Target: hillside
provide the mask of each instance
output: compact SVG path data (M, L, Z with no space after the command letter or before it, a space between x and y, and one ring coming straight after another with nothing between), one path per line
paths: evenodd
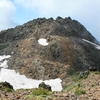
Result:
M0 55L9 55L11 56L8 61L8 68L14 70L22 75L25 75L27 78L41 80L46 80L60 78L62 81L62 85L64 90L70 83L70 82L73 83L73 80L71 80L73 75L75 76L74 79L77 85L77 80L84 77L84 75L87 75L93 71L99 72L100 70L100 44L82 24L75 20L72 20L70 17L66 18L57 17L55 20L52 18L47 19L45 18L41 18L35 19L20 26L6 30L0 32ZM44 39L46 43L44 44L39 42L40 39ZM85 79L83 83L86 83ZM100 76L98 73L98 77ZM95 99L98 100L100 99Z

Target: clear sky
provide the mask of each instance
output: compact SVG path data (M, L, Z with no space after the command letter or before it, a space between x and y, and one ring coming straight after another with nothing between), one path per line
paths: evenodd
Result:
M0 0L0 30L6 29L8 28L15 27L17 25L21 25L31 20L38 18L46 17L47 18L53 17L54 19L58 16L60 16L64 18L69 16L73 19L77 20L86 27L88 31L90 31L95 38L100 41L100 0Z

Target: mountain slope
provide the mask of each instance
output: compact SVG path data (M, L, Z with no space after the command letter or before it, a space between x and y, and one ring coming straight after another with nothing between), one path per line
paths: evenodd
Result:
M23 74L30 78L37 79L41 79L45 80L46 79L50 79L61 78L63 82L62 83L64 87L68 84L66 84L68 76L74 72L77 72L89 70L95 68L95 70L96 70L100 71L100 50L94 45L90 43L98 44L97 45L99 48L99 42L92 36L90 32L87 31L85 27L75 20L73 20L69 17L64 19L60 17L57 17L55 21L53 18L45 19L47 18L39 18L31 21L21 26L18 26L14 28L6 30L0 32L0 54L3 55L11 55L11 57L9 60L8 64L10 69L13 69L17 71L21 74ZM40 39L43 38L47 40L48 45L44 46L44 45L39 44L38 40ZM90 42L85 42L88 41Z

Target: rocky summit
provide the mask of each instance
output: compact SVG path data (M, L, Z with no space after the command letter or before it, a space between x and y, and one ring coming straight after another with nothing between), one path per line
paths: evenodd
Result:
M45 19L47 18L41 18L35 19L24 24L20 26L6 30L0 32L0 55L11 55L11 57L9 60L8 64L10 69L13 69L20 73L20 74L25 75L29 78L36 79L42 79L44 80L49 79L53 79L58 78L62 79L62 83L64 87L66 86L67 78L71 73L77 72L95 69L95 70L100 71L100 54L99 43L91 34L82 24L75 20L73 20L69 17L64 18L58 17L54 20L53 18ZM46 39L47 45L43 45L38 42L39 39Z
M62 99L62 100L77 100L89 100L90 92L91 92L91 98L93 98L92 93L92 89L97 89L96 93L94 90L94 93L99 95L100 97L100 91L94 86L96 86L100 87L100 44L82 24L75 20L73 20L69 17L64 18L58 17L55 19L51 18L47 19L45 18L41 18L35 19L26 23L22 25L17 26L14 28L9 29L1 31L0 34L0 55L8 55L12 56L9 59L8 63L9 69L12 69L18 72L22 75L24 75L28 78L40 80L46 80L59 78L62 80L63 92L65 92L61 94L59 93L54 93L52 94L52 98L56 98L57 96L57 99L44 99L47 100L61 100L60 97L65 98L69 97L67 98L69 99ZM74 90L75 95L76 94L80 94L80 92L78 93L76 92L81 90L79 89L84 89L88 92L81 91L83 96L76 96L72 94ZM26 94L25 95L29 95L27 91L31 92L33 90L24 90L23 94L20 98L24 97L24 92ZM18 100L16 99L12 99L10 98L11 94L8 93L5 97L9 96L10 100ZM19 95L21 90L18 91L13 93L15 95ZM92 100L100 100L98 99L90 99ZM62 95L66 93L65 97ZM30 100L37 100L35 99L29 99ZM1 99L4 100L9 100L7 99ZM70 91L71 92L66 92L66 91ZM3 91L4 95L6 94ZM20 99L20 100L24 100L25 99ZM43 100L41 99L37 99L38 100ZM85 95L84 97L83 95L84 93ZM97 82L98 84L95 83Z

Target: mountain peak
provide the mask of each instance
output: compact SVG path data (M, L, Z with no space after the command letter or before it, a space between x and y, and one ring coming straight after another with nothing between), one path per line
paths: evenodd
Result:
M100 55L99 44L97 40L92 36L90 32L86 30L86 29L82 24L75 20L73 20L69 17L64 18L58 17L54 20L53 18L45 19L47 18L41 18L35 19L24 24L20 26L17 26L14 28L6 30L0 32L0 54L3 55L11 55L11 57L8 63L10 69L14 69L15 70L21 74L23 74L30 78L37 79L48 79L61 78L63 86L67 85L65 83L68 75L73 73L74 72L89 70L90 67L96 68L96 70L100 70ZM38 41L42 39L42 43ZM45 42L45 46L44 47L43 42Z

